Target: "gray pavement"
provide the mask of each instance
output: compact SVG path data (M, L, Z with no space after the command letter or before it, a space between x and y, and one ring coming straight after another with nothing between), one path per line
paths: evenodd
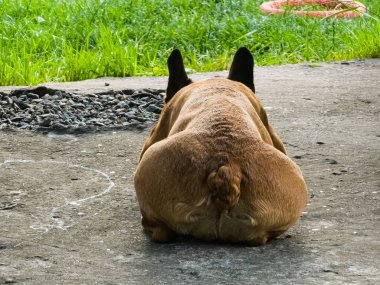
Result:
M361 61L312 65L291 65L275 67L258 67L255 72L257 93L268 112L270 121L285 143L289 156L301 167L308 185L310 198L308 206L299 222L286 234L262 247L250 247L225 244L199 242L183 238L168 244L154 244L143 234L132 179L142 145L149 132L116 131L77 135L49 133L45 134L15 131L0 131L0 284L380 284L380 207L379 203L380 185L380 58ZM138 78L116 79L107 78L80 82L59 84L49 83L49 87L80 93L90 93L132 88L165 88L166 78ZM225 72L192 75L196 80L213 76L226 76ZM1 87L0 91L10 91L13 87Z

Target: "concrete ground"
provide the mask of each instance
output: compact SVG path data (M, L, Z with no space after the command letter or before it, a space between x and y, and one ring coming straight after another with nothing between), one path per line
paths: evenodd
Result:
M258 67L255 72L257 92L268 112L270 121L286 144L288 154L302 169L309 188L309 204L300 221L286 234L262 247L252 247L205 243L184 239L168 244L154 244L143 234L132 179L140 150L149 130L142 132L121 131L76 135L50 133L46 134L12 131L0 131L0 284L380 284L380 203L380 59L313 65L292 65L276 67ZM130 78L126 79L100 79L74 83L48 84L53 88L69 90L81 93L130 88L165 88L166 78ZM196 79L212 76L225 76L224 72L191 76ZM9 90L13 87L2 87L0 91Z

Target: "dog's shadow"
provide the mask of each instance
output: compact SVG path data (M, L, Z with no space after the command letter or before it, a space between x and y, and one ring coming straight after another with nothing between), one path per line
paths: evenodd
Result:
M305 247L302 236L296 235L292 236L288 235L283 235L272 240L264 246L252 247L243 243L211 242L207 242L199 240L186 236L180 236L171 242L158 244L153 242L147 242L142 250L144 255L149 257L144 264L147 270L147 274L154 280L160 272L165 272L168 276L175 272L178 277L198 281L202 280L207 281L211 276L214 283L217 280L224 280L229 283L232 280L237 281L232 277L236 275L237 280L245 280L251 274L265 275L271 271L273 274L273 269L280 274L280 272L291 272L291 275L297 276L303 272L310 260L310 252ZM160 268L158 273L157 267Z
M287 233L277 237L269 240L267 244L262 246L257 246L253 247L245 242L231 242L219 240L213 241L207 241L200 239L187 235L177 235L172 241L165 243L158 243L150 241L147 242L146 250L154 252L158 250L175 247L178 248L196 248L200 249L205 248L209 249L212 248L218 249L222 248L227 249L254 249L259 251L264 250L270 248L285 248L289 247L289 249L293 248L293 250L299 246L299 245L304 243L303 237L298 234L294 235L291 233Z

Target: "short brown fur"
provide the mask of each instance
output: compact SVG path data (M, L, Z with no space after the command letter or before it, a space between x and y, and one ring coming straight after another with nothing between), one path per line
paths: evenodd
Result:
M179 86L179 91L171 96L161 112L160 118L144 145L134 179L136 191L142 215L142 225L153 241L166 242L172 239L176 233L193 236L208 241L218 240L234 242L245 242L250 245L261 245L286 231L297 221L307 202L307 192L305 183L300 170L293 161L286 156L283 144L268 122L267 116L264 109L252 90L254 86L252 77L252 87L238 82L239 76L233 76L235 81L228 79L211 79L193 83L182 78L183 86ZM175 54L173 59L182 61L180 54ZM243 50L244 56L249 56L247 50ZM234 59L239 56L240 49ZM235 71L239 66L233 66Z

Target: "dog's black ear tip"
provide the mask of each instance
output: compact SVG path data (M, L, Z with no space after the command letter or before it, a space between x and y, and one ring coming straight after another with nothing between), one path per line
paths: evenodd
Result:
M249 49L246 47L240 47L237 51L235 56L251 59L253 59L253 56Z
M180 55L181 53L179 49L176 48L172 50L171 55Z
M182 57L181 53L179 49L174 49L171 53L169 57L168 58L168 62L178 59L182 58Z
M249 49L247 47L243 46L244 47L240 47L237 51L237 53L250 53Z

